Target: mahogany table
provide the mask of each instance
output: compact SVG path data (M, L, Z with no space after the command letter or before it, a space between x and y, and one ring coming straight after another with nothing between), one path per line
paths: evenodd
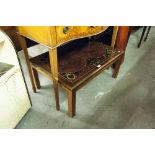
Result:
M23 49L27 64L32 85L33 92L40 88L40 84L37 71L41 72L46 76L53 80L53 84L54 88L56 105L56 109L60 111L59 99L59 95L58 86L59 84L66 88L68 95L68 115L72 118L75 114L75 90L81 87L82 83L82 79L75 85L75 75L69 74L66 75L58 71L58 68L63 69L62 61L65 65L65 59L60 57L60 64L58 58L58 48L63 46L70 41L75 40L81 38L90 37L98 34L105 31L109 26L19 26L17 27L19 34L19 39L21 46ZM120 50L113 50L115 45L117 44L119 49L122 49L127 45L123 46L122 45L121 35L117 32L123 31L122 27L114 26L111 45L111 49L107 47L101 43L90 43L91 49L96 48L98 52L104 48L106 56L110 61L104 62L103 66L99 67L98 71L95 70L91 72L96 75L101 72L104 68L108 67L114 63L116 64L113 75L115 77L117 76L120 64L120 59L122 62L122 58L125 53ZM32 40L44 45L48 47L49 51L44 55L39 56L35 58L29 59L28 52L26 44L24 37L26 37ZM110 49L114 59L109 59L108 52ZM85 51L89 51L88 45L81 50ZM39 66L39 61L43 59L44 60L42 66ZM125 45L127 42L127 35L123 35L125 39ZM89 78L84 78L85 80L91 78L91 76L86 76ZM67 83L67 78L71 80ZM126 27L127 33L128 31L128 27ZM69 83L70 81L74 84ZM91 60L89 63L91 64ZM80 74L78 73L76 76ZM96 64L99 65L101 64Z

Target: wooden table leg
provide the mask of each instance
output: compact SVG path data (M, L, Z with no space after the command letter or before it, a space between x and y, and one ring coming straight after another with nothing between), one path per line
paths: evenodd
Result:
M150 33L151 26L149 26L147 32L146 37L145 35L144 41L146 41L148 37L149 31Z
M114 68L113 73L112 77L114 78L117 78L117 76L119 72L120 67L122 62L123 55L115 62L114 66L113 70Z
M75 116L76 112L76 92L71 90L67 90L68 100L68 115L71 117Z
M41 88L39 79L37 70L32 67L32 64L31 67L34 83L35 81L35 86L38 90L39 89Z
M115 46L116 41L118 30L118 26L114 26L113 31L112 37L111 46L113 49Z
M143 39L147 26L144 26L143 31L141 36L140 41L138 45L138 49L141 45L141 43Z
M54 92L55 94L56 108L58 110L60 110L59 100L59 96L58 83L58 68L57 53L57 49L56 48L54 49L49 49L49 56L51 68L52 75L53 81Z
M36 94L36 90L35 83L33 77L33 75L30 63L29 58L27 46L25 38L23 36L17 35L21 46L24 52L24 54L26 62L28 69L30 79L32 86L33 93L34 91Z

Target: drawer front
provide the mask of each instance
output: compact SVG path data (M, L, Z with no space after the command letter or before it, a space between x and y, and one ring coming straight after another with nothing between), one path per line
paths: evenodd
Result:
M18 26L18 29L19 33L25 37L26 37L32 40L38 42L36 43L40 43L44 45L49 46L50 46L51 48L52 44L50 41L50 34L51 36L50 30L48 26Z
M63 43L68 42L68 41L80 38L94 35L100 33L104 31L109 27L107 26L56 26L57 40L57 44L59 45Z

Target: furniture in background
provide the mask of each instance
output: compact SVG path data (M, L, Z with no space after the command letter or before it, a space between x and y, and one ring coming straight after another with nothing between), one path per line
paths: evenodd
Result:
M0 128L15 128L15 127L19 122L31 106L30 99L27 90L22 73L20 67L14 46L11 41L9 37L3 32L0 29Z
M6 33L11 39L17 50L21 50L20 44L19 43L18 38L15 32L15 27L13 26L0 26L0 29Z
M139 43L138 44L138 48L140 48L143 38L144 38L144 41L146 41L148 37L151 27L152 26L144 26L143 29L140 39ZM145 35L145 39L144 36L144 34ZM145 34L146 33L146 36Z
M123 27L114 27L113 32L111 47L107 46L100 42L96 41L88 41L82 45L77 48L73 48L67 49L63 48L65 44L77 39L81 38L90 37L98 34L104 31L109 27L105 26L70 26L66 27L60 26L53 27L55 26L47 27L49 26L41 27L36 26L34 27L28 27L22 26L18 28L19 36L19 40L23 49L25 56L27 64L32 85L33 92L40 88L40 84L38 76L38 72L42 73L50 79L53 80L54 92L55 92L56 108L58 110L60 109L59 100L58 85L60 85L67 90L68 98L68 113L71 118L75 115L75 105L76 91L87 82L94 77L99 74L99 73L113 64L115 64L114 70L113 77L117 76L119 68L124 56L123 48L124 48L120 37L122 34L117 35L117 33L123 30ZM28 52L24 36L48 47L49 51L42 55L29 59ZM119 50L114 50L115 45L118 45ZM117 44L115 43L117 39Z
M0 29L6 33L11 39L17 51L20 51L22 49L19 43L18 37L16 33L16 27L14 26L0 26ZM30 47L35 45L38 44L33 41L26 38L27 46Z

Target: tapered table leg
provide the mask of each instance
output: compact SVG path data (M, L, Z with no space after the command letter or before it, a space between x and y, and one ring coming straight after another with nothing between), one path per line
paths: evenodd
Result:
M41 88L38 74L37 70L32 67L32 64L31 67L34 83L35 81L35 86L38 90L39 89Z
M53 81L54 92L55 94L56 108L58 110L60 110L59 100L59 96L58 83L58 66L57 53L57 49L49 49L49 56L51 68L52 75Z
M112 37L111 46L113 49L115 46L116 41L118 30L118 26L114 26L113 31Z
M122 56L115 62L113 70L113 75L112 76L113 78L117 78L120 68L122 62L123 56Z
M18 35L18 38L21 46L23 50L26 62L28 69L30 79L32 86L33 92L36 92L35 82L33 78L32 68L31 67L29 58L27 46L25 38L22 36Z
M145 35L144 41L146 41L148 37L149 31L150 33L151 26L149 26L147 32L146 37Z
M76 92L75 91L67 90L68 100L68 115L71 117L75 116L76 112Z
M141 43L143 39L145 32L147 27L145 26L144 25L143 31L141 36L140 41L138 45L138 49L141 45Z

